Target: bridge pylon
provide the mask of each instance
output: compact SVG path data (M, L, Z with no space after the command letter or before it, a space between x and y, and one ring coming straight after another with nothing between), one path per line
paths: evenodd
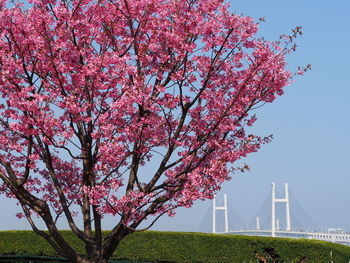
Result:
M224 210L224 215L225 231L226 233L229 232L228 225L228 216L227 199L227 195L228 194L224 193L224 206L216 206L216 196L214 196L213 201L213 210L212 229L212 233L217 233L216 228L216 210Z
M272 205L271 224L271 233L274 238L276 236L275 231L277 230L276 227L276 221L275 204L279 202L281 203L285 203L286 205L286 231L291 231L291 220L290 215L289 196L288 183L285 183L285 198L281 199L276 198L275 191L275 184L273 181L272 186Z

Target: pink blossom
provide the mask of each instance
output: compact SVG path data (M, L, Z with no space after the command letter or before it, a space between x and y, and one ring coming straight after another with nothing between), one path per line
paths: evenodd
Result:
M225 181L231 179L233 167L238 160L257 150L271 139L245 133L246 126L252 126L257 118L252 111L264 103L271 103L284 92L284 88L291 83L293 74L286 69L285 55L290 52L294 37L285 38L286 44L255 38L259 26L252 18L230 13L228 5L221 0L178 1L156 0L70 1L69 5L62 1L44 0L31 0L28 6L6 5L6 1L0 1L0 164L1 192L12 198L18 198L26 213L35 212L47 224L63 215L68 219L71 229L83 240L72 216L82 214L86 218L83 232L89 243L92 225L106 214L114 215L123 227L131 232L145 220L165 214L173 216L177 207L191 207L196 200L211 199Z

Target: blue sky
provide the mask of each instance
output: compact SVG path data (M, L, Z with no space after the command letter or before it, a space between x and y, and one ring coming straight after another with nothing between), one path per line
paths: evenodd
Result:
M285 1L277 0L231 0L232 11L257 18L265 16L266 22L261 25L260 34L270 40L277 39L280 34L289 33L295 26L302 26L303 36L297 40L298 48L297 52L291 55L288 60L291 69L311 63L313 68L304 77L298 77L293 85L287 88L285 94L272 104L267 105L257 112L258 120L253 130L256 134L263 135L274 134L274 140L244 160L251 168L251 172L235 175L230 182L225 183L219 197L226 191L231 205L245 222L252 221L270 189L271 182L277 182L277 188L282 191L283 183L288 181L290 190L319 228L339 227L350 231L350 123L349 119L350 107L350 99L349 70L350 54L348 50L350 39L348 16L350 12L350 1L302 0ZM198 231L200 223L211 221L210 216L206 218L211 202L198 202L192 209L180 209L174 218L163 217L153 229L176 231ZM25 220L18 221L12 212L15 202L6 200L1 195L0 202L3 211L0 215L0 229L18 229L29 228ZM112 225L112 220L107 220L107 228Z

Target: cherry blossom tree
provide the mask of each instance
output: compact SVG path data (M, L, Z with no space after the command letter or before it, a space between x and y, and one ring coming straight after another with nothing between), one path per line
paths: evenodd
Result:
M274 100L292 80L293 74L286 69L285 55L294 49L292 42L301 29L297 27L291 36L284 36L278 41L270 42L256 36L259 24L249 17L230 13L228 4L221 0L33 0L25 3L0 1L0 177L2 181L0 191L8 197L17 199L24 212L17 217L26 217L35 232L44 237L59 254L75 262L106 262L126 235L140 229L142 223L149 227L163 214L174 215L176 207L191 207L194 201L213 198L223 182L230 179L235 169L233 163L255 150L271 139L246 133L246 128L253 125L255 120L254 109ZM86 255L79 254L60 233L56 223L61 218L65 219L73 233L86 245ZM102 235L103 215L115 215L116 225L106 236ZM38 219L45 223L47 231L38 228Z

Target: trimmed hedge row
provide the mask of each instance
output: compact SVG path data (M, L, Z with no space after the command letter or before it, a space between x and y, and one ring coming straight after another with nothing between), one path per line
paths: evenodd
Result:
M128 236L124 239L114 254L113 259L140 261L184 263L245 263L261 261L279 263L285 262L292 263L327 263L332 261L335 263L347 263L350 259L350 247L332 243L312 240L291 239L277 238L244 236L230 235L219 235L196 233L168 232L162 232L146 231L148 232L135 233ZM30 231L0 231L0 254L5 255L17 255L58 256L45 240ZM76 248L83 253L83 244L70 231L62 231L65 238Z

